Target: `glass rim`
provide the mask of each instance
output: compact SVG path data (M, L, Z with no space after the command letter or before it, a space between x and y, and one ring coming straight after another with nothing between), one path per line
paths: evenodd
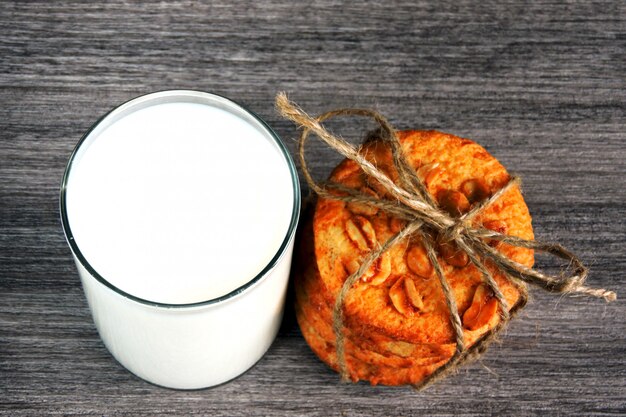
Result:
M97 120L86 132L76 144L67 162L61 184L60 191L60 217L66 240L74 256L93 278L118 294L128 299L148 306L172 309L181 309L213 305L227 301L245 292L263 279L279 262L294 238L300 214L301 202L300 186L296 167L292 157L277 133L258 115L244 106L222 95L198 90L182 89L173 89L148 93L128 100L110 110ZM186 101L209 105L221 104L218 108L229 112L249 123L256 122L260 126L254 126L267 132L283 156L289 170L291 178L293 195L293 204L290 222L284 238L275 254L267 264L254 276L242 285L223 295L206 300L190 303L167 303L149 300L129 293L114 285L97 272L82 253L73 235L70 225L66 202L66 195L69 179L75 159L79 151L96 128L103 126L108 120L111 125L118 120L116 116L120 118L137 110L153 105L181 101L175 99L186 98L194 98L198 101ZM241 114L249 116L249 120L242 118Z

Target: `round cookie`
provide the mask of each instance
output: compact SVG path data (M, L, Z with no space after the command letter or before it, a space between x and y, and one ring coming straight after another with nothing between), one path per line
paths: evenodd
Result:
M346 323L361 323L391 337L418 343L448 344L454 342L454 334L441 286L433 271L424 260L424 251L419 240L414 238L396 245L381 257L369 277L356 283L343 303ZM409 163L424 181L430 194L444 207L450 206L448 194L463 196L469 207L457 206L464 210L488 197L506 184L510 177L503 166L484 149L472 141L439 132L407 131L399 134L400 143ZM332 304L345 280L371 250L391 237L402 226L397 226L398 221L382 211L334 200L320 198L316 207L313 224L315 257L328 302ZM481 287L482 275L473 264L454 260L459 250L444 251L445 246L441 245L438 255L466 328L473 331L481 328L485 334L499 322L499 314L484 315L477 321L470 318L466 321L464 315L476 301L493 309L494 304L488 300L475 300L478 292L485 298L491 296ZM488 227L493 224L500 225L499 229L507 234L527 239L533 239L531 219L519 188L513 187L485 210L475 221ZM345 159L333 172L329 180L384 197L384 191L376 181L368 178L354 162ZM397 177L388 146L381 141L373 141L363 145L363 154L393 179ZM496 248L511 259L528 266L533 264L533 250L500 244ZM517 303L520 296L517 288L497 271L491 270L510 308ZM389 296L401 288L410 285L421 300L406 307Z
M414 236L390 248L352 288L344 301L344 319L343 323L345 358L349 376L354 381L364 379L373 384L417 384L449 360L455 351L454 334L442 289L419 238ZM333 369L338 369L332 320L335 299L346 278L357 269L365 255L402 229L404 222L378 209L360 204L319 198L311 224L303 232L296 270L296 314L304 337L316 354ZM490 196L508 182L509 176L500 163L475 142L434 131L399 131L400 143L409 163L426 185L430 194L443 210L456 218ZM500 322L497 302L485 284L481 274L453 244L444 241L432 231L428 231L436 246L439 259L456 301L459 314L463 321L465 344L468 348ZM531 219L518 187L513 187L472 221L476 224L506 234L528 239L533 239ZM386 190L374 180L367 177L354 162L345 159L331 174L330 180L380 198L388 198ZM362 147L362 153L397 184L397 177L388 145L380 141L370 141ZM514 247L495 241L489 243L512 260L528 266L534 263L532 250ZM487 263L510 308L521 301L519 290Z

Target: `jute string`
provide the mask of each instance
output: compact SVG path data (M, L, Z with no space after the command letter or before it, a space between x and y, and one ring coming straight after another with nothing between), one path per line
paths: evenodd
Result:
M457 368L460 364L476 357L481 354L499 331L527 301L527 292L522 282L531 283L553 293L581 294L605 299L609 303L617 298L613 291L591 288L584 285L588 271L579 258L558 243L546 243L505 235L471 223L474 218L509 190L520 185L520 179L512 175L507 184L491 196L458 218L454 218L440 208L427 191L426 187L409 164L402 150L395 130L383 116L374 111L366 109L340 109L331 111L314 118L288 99L285 93L279 93L276 98L276 107L282 116L294 122L302 128L299 143L299 157L303 174L310 187L319 197L371 205L406 221L406 227L366 255L358 269L346 279L336 299L333 310L333 329L336 336L336 347L338 366L343 381L349 380L343 331L344 315L343 307L348 292L382 254L394 245L410 236L418 236L421 240L442 287L455 336L456 350L451 359L415 388L422 388ZM499 325L469 349L465 346L461 319L459 315L454 296L437 258L433 239L426 229L436 232L449 242L453 242L468 255L470 262L481 272L484 282L491 290L498 302L501 319ZM325 143L340 154L358 164L365 173L379 182L394 199L378 199L351 188L330 182L318 182L312 178L305 156L305 148L310 132L314 133ZM332 134L322 126L322 122L335 116L359 116L373 118L380 127L377 137L389 144L399 179L397 184L363 156L355 146ZM518 263L508 258L487 243L491 238L514 246L528 248L563 259L569 266L557 275L546 274ZM486 266L487 261L507 277L520 293L520 301L510 308L492 274Z

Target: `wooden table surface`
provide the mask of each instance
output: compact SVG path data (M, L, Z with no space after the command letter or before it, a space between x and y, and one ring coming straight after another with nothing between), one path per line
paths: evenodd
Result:
M227 1L217 2L170 1L143 3L129 1L81 2L65 1L0 2L0 414L10 416L53 415L342 415L613 415L626 414L626 162L626 4L622 2L435 2L409 1L346 3L332 0L296 3ZM482 359L425 391L344 383L312 354L297 328L292 307L288 307L281 332L265 357L245 375L213 389L186 392L155 387L130 374L108 354L95 329L59 222L58 191L65 164L75 144L92 123L112 107L141 94L172 87L218 92L246 105L274 126L293 153L296 133L293 125L279 117L272 106L275 94L282 89L312 114L339 107L369 107L381 111L399 128L434 128L477 140L524 181L524 190L538 239L563 242L592 267L589 284L615 290L621 298L611 304L595 299L551 295L533 289L533 301ZM316 174L323 177L339 159L316 143L310 152ZM359 137L363 131L353 122L335 125L348 136Z

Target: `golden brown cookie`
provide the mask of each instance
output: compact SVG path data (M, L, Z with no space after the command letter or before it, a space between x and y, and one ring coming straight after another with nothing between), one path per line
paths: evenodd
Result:
M351 289L344 302L344 322L346 338L346 355L356 367L352 379L367 379L373 383L417 383L434 369L419 369L432 351L441 352L440 367L454 352L454 334L441 285L428 260L421 240L414 236L390 248ZM301 263L309 266L297 274L296 291L298 321L308 327L303 333L316 352L328 364L336 363L332 330L332 308L338 293L346 278L358 268L364 256L401 230L403 222L378 209L361 204L320 198L315 209L312 230L314 238L313 247L301 253ZM442 210L457 218L493 194L508 182L509 176L503 166L484 149L472 141L433 131L399 131L400 143L409 163L426 185L430 194ZM434 235L438 257L453 293L463 322L465 343L469 346L496 326L500 321L497 302L477 269L456 246ZM514 186L474 219L474 223L499 232L527 239L533 239L531 219L519 188ZM388 198L386 190L374 180L366 176L354 162L345 159L331 174L331 180L378 198ZM393 180L398 181L390 150L382 141L370 141L363 146L362 153ZM492 245L509 258L527 266L533 266L533 250L514 247L493 241ZM520 301L519 291L502 275L488 265L510 308ZM393 377L386 374L396 369L414 369Z

